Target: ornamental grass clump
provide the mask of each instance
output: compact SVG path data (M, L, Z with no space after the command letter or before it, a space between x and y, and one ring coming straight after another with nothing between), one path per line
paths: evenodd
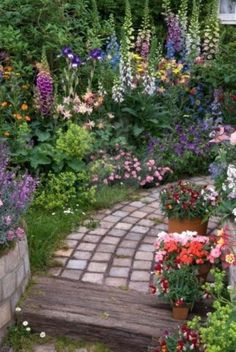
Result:
M208 186L201 186L191 183L187 181L179 181L177 184L171 185L161 191L161 203L162 211L170 218L176 218L180 219L189 218L202 218L206 219L210 217L211 212L217 204L218 198L218 194L212 187Z
M21 239L25 236L25 232L20 223L21 218L27 209L29 204L32 199L36 186L36 180L26 173L21 176L17 176L16 173L8 169L9 158L8 157L8 150L5 144L1 143L0 146L0 249L5 247L13 241L17 239Z

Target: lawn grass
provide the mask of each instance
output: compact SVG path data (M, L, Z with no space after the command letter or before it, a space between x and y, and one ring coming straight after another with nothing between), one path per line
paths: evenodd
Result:
M64 214L63 211L51 212L33 207L29 210L25 218L27 226L27 234L30 254L31 268L32 272L39 272L46 271L53 263L53 254L58 247L62 246L63 241L70 232L78 227L87 217L88 220L91 216L92 212L104 208L108 208L115 204L115 203L123 201L135 196L134 189L126 186L120 186L106 187L104 186L99 188L96 195L96 201L92 206L90 205L85 209L78 211L73 214Z
M109 348L102 344L98 343L91 343L85 342L81 340L76 340L65 337L54 338L46 335L44 338L41 338L38 333L27 332L25 328L21 325L16 325L10 328L7 336L4 341L3 346L12 348L13 352L34 352L34 347L40 345L41 347L50 345L55 346L56 352L74 352L79 349L83 349L88 352L112 352Z

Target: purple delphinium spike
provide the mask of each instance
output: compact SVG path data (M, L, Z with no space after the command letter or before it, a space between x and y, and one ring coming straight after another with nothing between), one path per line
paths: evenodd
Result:
M168 29L167 39L167 43L171 42L175 51L178 53L181 51L181 45L182 39L181 34L182 36L181 28L178 16L175 15L171 13L172 14L169 14L166 20Z
M48 69L44 67L40 64L37 64L39 72L36 79L36 104L42 115L45 116L49 115L52 109L53 101L53 80L51 75Z

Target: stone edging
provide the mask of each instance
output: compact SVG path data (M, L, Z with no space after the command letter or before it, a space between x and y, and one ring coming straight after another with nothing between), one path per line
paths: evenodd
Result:
M13 319L15 308L21 296L24 292L29 280L30 274L30 270L28 250L27 240L26 238L21 241L16 243L15 248L5 255L0 258L0 345L2 340L6 333L7 328L13 321Z

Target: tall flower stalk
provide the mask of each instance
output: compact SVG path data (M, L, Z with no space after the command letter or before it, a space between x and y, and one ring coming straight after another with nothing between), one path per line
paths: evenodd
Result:
M188 56L190 60L194 60L200 53L200 26L199 22L200 6L199 0L193 0L192 11L191 20L190 18L190 23L187 36L187 50Z
M124 23L122 29L121 50L120 71L120 75L121 81L124 86L125 87L132 88L133 78L132 68L131 61L132 50L134 47L134 34L133 36L134 31L132 21L132 16L131 11L130 4L128 0L126 0L126 7Z
M53 105L54 98L53 95L53 79L50 72L49 67L47 60L45 51L43 51L41 63L38 63L37 66L38 72L36 80L36 92L35 96L36 100L36 105L38 109L43 116L47 116L51 113Z
M114 69L116 69L119 64L120 60L120 48L117 37L115 27L115 22L114 17L112 14L109 19L109 21L111 28L111 34L107 42L106 51L106 58L109 63L112 67Z
M139 29L137 38L136 43L136 51L140 54L142 58L146 60L148 56L150 50L151 34L150 16L149 11L149 0L146 0L141 28Z
M205 26L203 36L203 42L202 49L204 57L206 60L210 60L214 59L218 51L219 47L219 34L220 28L219 29L218 8L218 1L214 0L213 4L211 6L209 13L205 22Z
M167 50L167 57L170 59L174 58L175 54L176 54L180 53L181 49L181 28L178 16L172 13L169 13L166 19L168 31L167 36L167 40L166 44ZM172 51L169 51L171 47Z
M188 0L182 0L179 8L178 15L181 31L180 39L181 41L181 55L183 59L185 58L186 54L186 41L187 33L188 17L187 13L188 9Z

